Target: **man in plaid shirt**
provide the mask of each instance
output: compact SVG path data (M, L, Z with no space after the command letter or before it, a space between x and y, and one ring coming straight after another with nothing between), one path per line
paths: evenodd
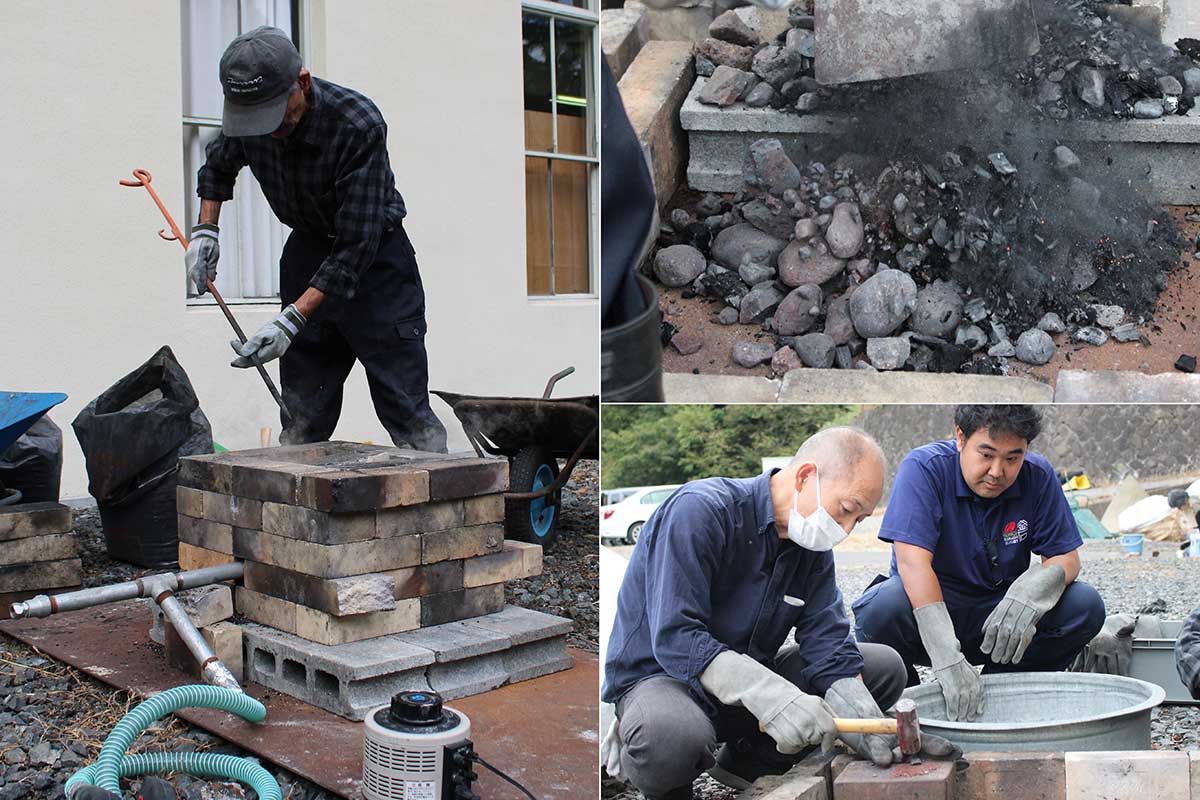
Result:
M386 124L378 108L360 93L311 76L285 32L265 25L236 38L221 57L220 76L225 97L221 134L206 147L206 162L198 172L199 218L186 254L188 273L200 295L217 273L220 203L231 199L238 170L248 165L278 218L292 229L279 262L282 312L243 343L231 342L237 356L231 365L244 368L279 357L282 394L293 419L283 421L283 444L329 440L341 411L343 384L356 359L363 363L377 414L397 446L445 453L447 432L430 408L427 386L425 302L414 250L401 223L407 212L391 171L386 146Z

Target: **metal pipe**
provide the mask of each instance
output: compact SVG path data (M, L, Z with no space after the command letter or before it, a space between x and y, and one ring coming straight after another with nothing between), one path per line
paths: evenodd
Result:
M10 611L12 619L48 617L53 614L132 599L153 597L152 587L157 585L175 591L199 587L228 580L241 579L245 567L240 561L228 564L220 565L178 573L163 573L126 582L63 593L51 596L39 595L24 602L13 604Z
M560 471L554 482L549 486L535 491L518 493L510 492L504 495L506 500L520 501L527 500L532 500L545 497L560 490L567 483L573 470L586 448L599 431L599 425L597 425L580 444Z
M169 589L165 589L153 598L175 631L201 667L201 677L206 683L236 691L242 691L239 683L230 671L223 665L173 593Z

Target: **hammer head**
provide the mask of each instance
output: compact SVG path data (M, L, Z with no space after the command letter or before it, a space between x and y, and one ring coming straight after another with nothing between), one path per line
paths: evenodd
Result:
M907 757L921 753L921 740L918 716L915 703L911 699L903 698L894 705L896 717L898 742L901 754Z

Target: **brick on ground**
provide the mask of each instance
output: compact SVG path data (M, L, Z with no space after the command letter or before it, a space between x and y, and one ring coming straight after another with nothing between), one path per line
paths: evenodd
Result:
M465 525L465 516L466 502L462 500L448 500L379 510L375 515L375 523L376 535L382 538L461 528Z
M178 545L178 560L181 571L188 571L232 563L236 560L232 554L210 550L180 541Z
M416 565L421 562L421 537L412 536L386 540L374 540L336 545L324 545L286 538L258 531L234 528L233 552L238 558L265 563L293 571L324 578L336 578L388 571Z
M267 502L262 505L261 526L243 526L259 528L265 532L280 536L321 544L332 545L364 541L376 538L376 516L375 512L333 513L318 511L301 506Z
M313 608L335 616L346 616L394 609L396 605L396 583L392 575L377 573L334 579L326 579L247 560L244 564L244 583L247 589Z
M503 523L505 518L505 504L503 494L489 494L463 500L463 526L471 526L490 523Z
M540 545L510 540L504 540L502 552L470 559L464 561L463 586L469 588L493 584L530 577L541 574L542 568L542 549Z
M1119 751L1069 752L1065 754L1065 792L1067 800L1096 800L1100 798L1141 798L1159 800L1190 800L1190 759L1184 751Z
M955 793L957 800L1010 800L1015 797L1024 800L1065 800L1065 773L1064 754L1060 752L974 752L969 755L970 767L956 777Z
M14 506L0 507L0 542L32 537L70 532L73 526L71 508L59 503L47 502L19 504Z
M213 584L176 593L175 596L196 627L200 628L230 619L234 612L232 589L226 584ZM151 620L150 639L163 645L165 620L161 608L155 603L150 603Z
M401 599L448 592L463 588L464 560L454 560L406 568L385 573L394 579L395 585L395 599Z
M244 681L245 677L243 654L243 640L241 627L230 622L219 622L210 626L200 627L199 631L218 658L240 683ZM167 661L170 666L199 680L201 676L200 665L171 624L167 623L164 627L164 636L163 645Z
M81 583L82 563L79 557L59 560L11 565L0 565L0 592L45 591L77 586Z
M0 546L0 565L17 565L34 562L45 562L72 558L78 555L78 546L75 537L69 533L34 536L11 540Z
M233 554L233 529L230 525L213 522L209 520L190 517L179 514L177 518L177 535L179 542L203 548L207 550L229 554Z
M426 595L419 598L421 628L498 612L504 608L504 588L502 583L493 585L470 588L439 594Z
M429 564L449 560L468 559L502 551L504 541L504 529L501 525L490 524L452 530L420 534L421 564ZM412 537L402 537L391 541L403 542Z
M204 491L202 497L203 517L212 521L232 526L257 529L263 527L263 501L235 495L220 494Z
M892 800L903 797L907 800L953 800L955 771L953 762L927 761L920 764L900 764L885 768L880 768L867 761L853 761L834 780L834 797L838 800Z
M236 605L238 613L254 621L320 644L337 645L417 629L420 625L420 601L413 599L398 601L395 609L347 617L336 617L314 609L238 587Z

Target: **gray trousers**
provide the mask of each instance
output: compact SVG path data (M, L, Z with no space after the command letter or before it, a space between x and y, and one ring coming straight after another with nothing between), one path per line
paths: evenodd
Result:
M719 706L716 720L711 719L691 696L684 682L662 675L648 678L638 683L617 701L616 707L622 744L621 771L632 784L650 798L663 796L680 787L688 786L715 763L713 752L717 744L750 736L767 736L759 731L757 720L743 707ZM895 650L884 645L859 643L864 662L862 676L865 684L882 709L886 710L898 700L906 685L906 666ZM812 694L812 688L799 676L808 665L797 645L781 649L772 668L804 691Z

